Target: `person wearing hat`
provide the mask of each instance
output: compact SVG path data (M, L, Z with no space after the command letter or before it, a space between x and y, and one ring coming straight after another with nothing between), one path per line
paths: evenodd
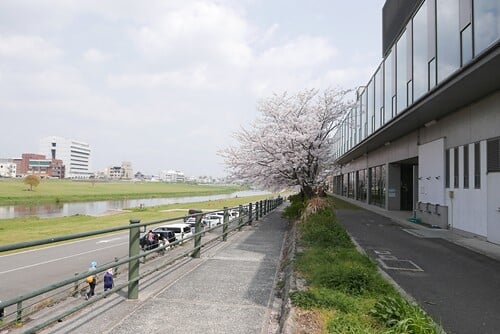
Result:
M97 275L94 273L92 272L95 272L97 266L97 262L93 261L89 269L89 273L90 273L86 280L88 282L89 286L89 290L86 295L86 300L87 300L95 294L95 287L97 283Z

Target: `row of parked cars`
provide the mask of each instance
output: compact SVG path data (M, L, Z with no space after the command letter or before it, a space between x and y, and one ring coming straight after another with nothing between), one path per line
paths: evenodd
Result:
M143 250L148 250L156 248L162 244L167 243L173 243L177 241L185 239L190 238L194 233L196 221L196 215L202 214L202 210L190 209L188 212L188 216L184 223L176 223L157 227L151 230L142 236L140 240L140 245ZM220 211L208 214L202 216L201 224L203 229L206 228L211 228L222 224L224 217L224 211ZM229 217L229 221L239 216L239 212L235 210L228 211Z

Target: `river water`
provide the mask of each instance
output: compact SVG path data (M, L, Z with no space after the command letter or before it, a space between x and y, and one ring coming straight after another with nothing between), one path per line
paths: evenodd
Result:
M33 206L18 205L0 206L0 219L4 219L20 217L28 217L37 216L41 218L59 217L77 215L77 214L95 216L103 215L114 211L118 211L123 209L137 207L141 205L147 206L151 206L180 203L186 203L199 202L237 197L241 197L259 195L269 194L269 192L253 190L235 192L230 194L223 194L203 196L182 197L172 198L153 198L137 199L117 200L99 201L77 202L54 204L48 204Z

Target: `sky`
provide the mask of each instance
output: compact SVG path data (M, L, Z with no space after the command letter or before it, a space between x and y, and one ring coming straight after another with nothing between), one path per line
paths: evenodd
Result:
M257 103L275 93L296 92L304 89L355 88L366 84L381 62L382 8L385 0L155 0L141 1L119 0L9 0L0 2L0 158L18 158L23 153L39 153L39 139L48 136L58 136L85 142L91 145L91 170L96 171L130 161L134 172L157 175L162 170L180 170L187 176L205 176L222 177L227 174L222 158L216 152L234 143L233 135L258 117Z

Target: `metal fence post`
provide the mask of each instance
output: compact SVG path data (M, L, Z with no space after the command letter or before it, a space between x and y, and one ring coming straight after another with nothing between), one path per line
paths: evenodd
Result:
M74 297L78 296L78 288L79 282L77 281L74 282L74 287L72 296ZM80 273L75 273L75 277L76 276Z
M261 199L259 207L260 209L260 216L262 219L263 215L263 202Z
M129 284L128 285L128 299L138 299L139 285L139 281L131 281L139 276L139 260L138 258L129 262L128 277ZM139 227L135 226L130 228L129 239L129 257L133 257L139 254L139 242L140 234ZM132 225L140 223L140 219L135 218L130 220L130 224Z
M118 266L115 266L113 272L113 277L117 277L118 275ZM118 262L119 260L119 258L117 257L114 258L115 262Z
M251 225L252 225L252 212L253 208L252 207L252 203L249 203L249 211L248 209L249 215L248 224Z
M238 223L239 229L237 230L241 231L243 224L243 216L242 218L243 212L243 207L240 203L238 210Z
M255 204L255 220L258 221L259 219L259 204L258 200Z
M201 222L202 216L201 215L197 216L196 215L195 229L194 246L194 250L192 254L193 259L194 258L200 258L201 252Z
M227 237L228 231L227 233L228 227L228 219L229 221L228 208L226 207L224 207L224 211L223 226L223 236L222 240L225 241L227 241Z

